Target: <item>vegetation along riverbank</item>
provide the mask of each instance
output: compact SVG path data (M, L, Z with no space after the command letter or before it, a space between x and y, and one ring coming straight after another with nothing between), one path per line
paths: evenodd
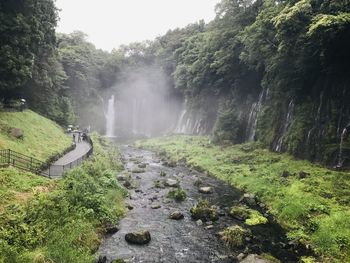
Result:
M93 262L95 258L94 253L98 247L103 232L114 227L118 219L124 214L123 197L127 192L115 181L115 172L122 168L118 151L113 147L108 145L104 139L94 134L92 138L94 143L94 155L80 166L68 171L63 179L51 182L45 191L37 191L27 202L8 205L0 215L0 262ZM42 184L46 183L44 179Z
M297 160L286 154L276 154L262 148L256 143L250 143L231 146L217 146L210 144L207 137L175 136L166 138L146 140L137 142L137 146L151 149L168 158L173 162L183 162L197 170L204 171L245 191L256 195L266 206L269 211L288 232L288 237L292 240L299 241L312 248L321 258L325 262L350 262L350 225L349 192L350 172L333 171L311 163L307 161Z

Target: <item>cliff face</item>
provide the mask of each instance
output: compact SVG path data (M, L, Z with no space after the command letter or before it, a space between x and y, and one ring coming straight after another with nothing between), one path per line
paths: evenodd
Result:
M350 162L350 91L345 82L332 83L319 81L319 85L311 89L309 94L301 92L292 96L277 89L266 87L261 89L260 93L254 94L234 94L228 104L223 97L216 97L216 101L205 107L194 109L190 107L182 111L178 118L176 133L182 133L202 135L212 135L213 141L219 143L231 142L238 143L253 141L258 141L275 152L287 152L297 157L338 167L348 166Z

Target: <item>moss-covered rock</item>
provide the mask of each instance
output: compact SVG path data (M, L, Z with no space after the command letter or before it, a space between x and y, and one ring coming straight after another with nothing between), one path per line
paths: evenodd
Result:
M250 231L241 227L237 225L236 225L225 228L223 231L219 232L221 239L222 240L229 246L233 248L240 247L244 246L245 240L245 238L251 235Z
M199 203L190 209L192 210L190 210L192 218L196 220L200 219L204 221L216 221L218 218L218 212L216 207L210 204L208 200L201 200L198 202Z

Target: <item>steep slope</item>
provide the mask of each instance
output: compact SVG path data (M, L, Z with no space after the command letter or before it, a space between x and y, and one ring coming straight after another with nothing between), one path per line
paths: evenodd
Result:
M11 149L27 155L32 156L40 160L45 161L50 157L62 152L71 145L71 140L56 123L30 110L28 110L21 112L0 112L0 149ZM17 132L17 139L15 129L19 129ZM21 132L23 136L19 136Z

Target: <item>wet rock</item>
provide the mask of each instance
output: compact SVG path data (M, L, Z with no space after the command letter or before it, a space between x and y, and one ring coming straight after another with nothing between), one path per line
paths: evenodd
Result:
M177 181L173 179L167 179L164 184L165 186L170 187L179 187L179 185L178 181Z
M298 175L300 179L303 179L308 177L311 175L309 173L302 171L300 171Z
M141 179L141 177L137 175L136 178L137 179Z
M132 206L133 205L127 204L125 205L128 210L131 210L135 208Z
M245 203L251 206L253 206L257 205L256 198L254 194L245 193L239 200L239 202Z
M286 170L282 172L281 177L286 178L290 176L290 175L289 171L286 171Z
M128 233L125 235L125 239L128 243L142 245L149 243L151 240L151 236L149 231L143 230L139 230L137 231Z
M96 263L106 263L107 261L107 257L105 256L99 256L98 261L97 259Z
M209 186L205 187L200 187L198 191L201 193L205 194L209 194L213 193L213 191L212 187L207 187Z
M115 225L109 224L111 225L107 225L106 228L106 233L109 234L113 234L119 231L119 227Z
M128 176L124 174L121 174L117 176L117 180L120 182L123 182L128 180Z
M196 221L197 226L199 226L203 225L203 221L200 219Z
M194 186L198 187L203 184L203 181L201 179L197 179L194 183Z
M130 189L132 185L131 185L130 181L126 180L123 184L124 187L128 189Z
M258 255L254 254L251 254L249 255L242 260L238 262L242 263L273 263L272 261L265 259L262 257Z
M152 201L158 200L158 196L156 195L151 197L150 196L149 200Z
M218 216L222 217L226 215L225 211L223 210L219 210L218 212Z
M247 219L249 215L249 211L248 208L242 205L237 205L232 207L229 212L229 215L238 220L243 221Z
M133 173L144 173L145 171L145 169L139 168L138 167L133 169L130 171Z
M191 211L191 217L196 220L200 219L203 221L216 221L218 218L217 208L215 206L211 206L207 200L202 200L198 202L198 204L191 208L190 213Z
M137 166L140 168L144 168L142 169L146 168L147 164L146 163L142 163Z
M161 205L159 204L152 204L151 207L153 209L157 209L161 208Z
M243 253L241 253L235 258L239 261L241 261L246 255Z
M183 213L179 211L175 211L173 212L169 215L169 217L170 219L177 220L183 219L184 217Z

